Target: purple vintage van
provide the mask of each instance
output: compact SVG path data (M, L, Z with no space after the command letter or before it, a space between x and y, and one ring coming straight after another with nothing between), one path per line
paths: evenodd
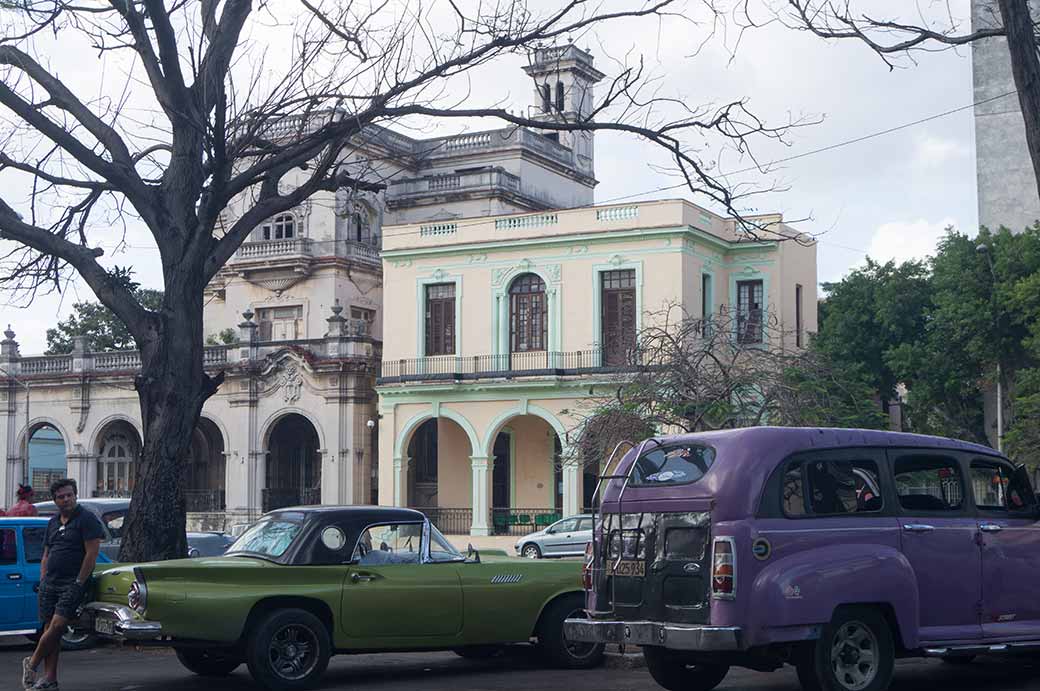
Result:
M990 448L943 438L865 430L762 427L654 438L630 450L600 482L601 510L586 569L588 619L567 620L567 636L575 641L616 642L642 646L649 670L660 686L676 691L703 691L716 687L732 665L770 672L788 663L796 666L804 689L832 691L881 691L889 686L897 656L937 656L955 663L969 662L974 655L1040 649L1040 601L1033 585L1040 570L1040 528L1037 504L1026 473Z

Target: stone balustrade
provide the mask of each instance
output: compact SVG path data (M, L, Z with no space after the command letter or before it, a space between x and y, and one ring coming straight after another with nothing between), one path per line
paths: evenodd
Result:
M308 256L312 254L311 240L307 238L293 238L289 239L249 242L244 243L238 248L237 259L255 259L291 255L303 255Z

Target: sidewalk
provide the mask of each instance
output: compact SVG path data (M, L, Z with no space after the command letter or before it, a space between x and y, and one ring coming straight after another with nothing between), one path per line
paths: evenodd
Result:
M493 549L500 549L506 551L509 556L516 556L514 545L519 538L515 536L480 536L458 535L446 535L445 537L458 549L464 553L470 543L476 550Z

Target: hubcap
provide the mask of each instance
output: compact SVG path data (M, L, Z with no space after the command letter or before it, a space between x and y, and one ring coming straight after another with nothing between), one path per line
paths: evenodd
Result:
M89 634L81 632L78 633L69 625L62 637L66 642L74 644L79 644L84 642L88 638Z
M272 670L280 677L287 680L297 680L305 677L315 668L318 658L318 637L308 626L292 624L279 629L272 638L269 647L269 659Z
M591 654L596 648L596 644L592 643L573 641L567 640L565 633L563 637L566 649L571 656L575 658L584 658ZM576 609L566 616L567 619L576 618L587 618L586 612L582 609Z
M860 691L872 683L878 672L878 644L876 636L870 628L858 621L852 621L842 625L835 634L832 641L831 662L835 678L847 691Z
M530 545L525 547L523 551L523 555L527 558L533 559L538 557L538 551L536 547Z

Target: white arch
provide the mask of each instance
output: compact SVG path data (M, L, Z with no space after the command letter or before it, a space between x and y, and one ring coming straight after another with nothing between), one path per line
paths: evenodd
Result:
M200 416L200 422L204 419L212 423L216 428L221 436L224 452L227 453L229 448L229 437L226 429L221 420L214 415L203 412Z
M432 407L412 417L404 426L394 442L394 459L402 458L404 450L404 441L409 439L418 426L430 419L441 417L454 421L463 429L469 440L472 455L476 455L481 447L475 429L465 416L458 412L442 406Z
M122 421L128 423L134 430L137 434L137 440L143 450L143 428L137 420L121 413L117 413L109 416L100 421L93 429L87 449L89 454L95 455L99 452L98 445L103 431L114 422Z
M70 443L70 438L62 424L55 419L48 416L39 416L30 420L27 428L23 426L19 431L17 438L17 448L22 451L26 442L26 429L34 431L44 426L49 426L54 428L61 435L65 448L66 457L71 451Z
M546 409L536 405L518 403L517 405L504 411L494 418L487 428L487 434L481 447L484 451L484 455L491 457L495 439L499 431L513 418L525 415L532 415L546 421L554 430L560 439L561 447L565 445L567 430L555 415Z
M318 421L307 411L301 408L295 407L280 408L280 409L268 417L261 426L261 432L259 440L261 450L265 452L269 451L269 437L274 428L281 419L290 414L294 413L303 417L312 425L318 437L318 447L322 450L327 449L325 442L325 436L322 428Z

